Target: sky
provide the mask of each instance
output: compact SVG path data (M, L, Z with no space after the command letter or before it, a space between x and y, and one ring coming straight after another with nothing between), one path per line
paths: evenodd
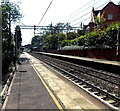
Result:
M53 0L54 1L51 0L8 0L11 2L20 2L20 11L23 16L20 23L12 24L12 31L14 32L16 24L17 25L35 25L37 26L39 24L39 26L47 26L52 23L54 25L56 25L58 22L65 23L69 22L71 25L72 26L79 27L81 22L86 25L87 24L88 24L90 20L92 7L93 7L97 10L99 10L103 8L106 4L104 4L110 1L114 2L117 5L120 0ZM22 38L22 45L30 44L31 42L31 40L34 35L34 30L22 29L21 28ZM46 14L40 24L39 23L50 3L52 1L52 2ZM36 32L37 34L37 31Z

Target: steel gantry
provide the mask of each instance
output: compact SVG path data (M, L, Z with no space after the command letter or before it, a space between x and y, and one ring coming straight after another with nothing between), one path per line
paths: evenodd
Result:
M58 30L65 30L63 31L67 30L65 31L70 30L74 30L75 31L82 28L78 27L71 27L70 29L66 28L64 28L53 26L43 26L29 25L19 25L20 27L20 29L33 29L34 31L34 37L35 35L35 31L39 29L40 30L55 30L53 29Z

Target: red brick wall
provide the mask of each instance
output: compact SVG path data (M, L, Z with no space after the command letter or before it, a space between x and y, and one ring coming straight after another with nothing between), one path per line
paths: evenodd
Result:
M114 49L90 49L92 50L88 50L87 53L88 57L92 58L96 58L101 59L111 60L115 61L116 59L116 50ZM120 60L120 49L119 51L119 62Z
M45 52L60 54L66 55L70 55L84 57L94 58L101 59L111 60L116 61L116 49L89 49L91 50L88 49L84 50L50 50ZM118 60L120 61L120 49L119 52L119 56Z

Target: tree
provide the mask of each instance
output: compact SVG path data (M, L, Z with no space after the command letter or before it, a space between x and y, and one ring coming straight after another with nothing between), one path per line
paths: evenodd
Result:
M63 23L59 23L61 22L58 23L51 29L55 31L52 32L57 33L65 33L63 32L67 33L71 31L72 29L71 25L69 24L71 23L65 23L67 24Z
M67 23L64 25L66 29L64 32L68 33L69 32L73 29L72 28L70 24L71 23Z
M103 15L104 15L103 13L100 17L96 16L95 19L95 29L103 29L104 25L104 23L106 20Z
M79 30L78 28L77 32L79 35L80 36L84 35L84 30Z
M14 48L14 37L12 33L11 32L11 23L14 23L19 21L22 16L19 11L19 5L12 3L8 2L4 4L1 4L0 10L2 10L2 69L3 77L2 75L3 79L5 74L6 75L8 72L9 70L10 72L10 66L12 65L13 61L13 56L14 52L13 54Z
M71 40L77 38L78 36L79 35L75 32L71 32L67 33L67 40Z
M54 28L54 33L63 33L65 26L65 24L64 23L60 23L60 22L56 24Z
M22 16L19 11L20 9L19 10L19 5L12 3L9 2L5 4L2 4L1 8L2 10L2 36L3 40L4 44L3 42L3 48L5 44L7 46L4 47L6 47L6 51L8 51L12 50L13 46L12 48L13 44L12 46L13 42L12 44L13 40L12 42L13 38L12 40L11 25L12 21L14 23L20 21L20 20ZM4 43L8 43L6 44Z
M40 38L38 37L40 36L35 36L34 38L33 36L31 43L33 47L39 46L41 42Z
M72 29L69 23L64 24L66 23L59 23L61 22L57 23L54 27L51 22L50 26L49 24L48 26L48 30L40 37L42 41L43 50L44 49L56 49L62 46L61 44L64 43L61 41L66 40L66 38L65 29L68 29L66 31L70 31Z

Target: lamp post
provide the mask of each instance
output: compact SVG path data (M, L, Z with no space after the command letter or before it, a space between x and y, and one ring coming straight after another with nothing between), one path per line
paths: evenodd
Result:
M34 25L34 38L35 36L36 25Z
M16 25L15 32L15 57L17 60L17 30L18 30Z
M116 57L116 61L118 61L119 57L119 29L118 27L117 39L117 44Z

